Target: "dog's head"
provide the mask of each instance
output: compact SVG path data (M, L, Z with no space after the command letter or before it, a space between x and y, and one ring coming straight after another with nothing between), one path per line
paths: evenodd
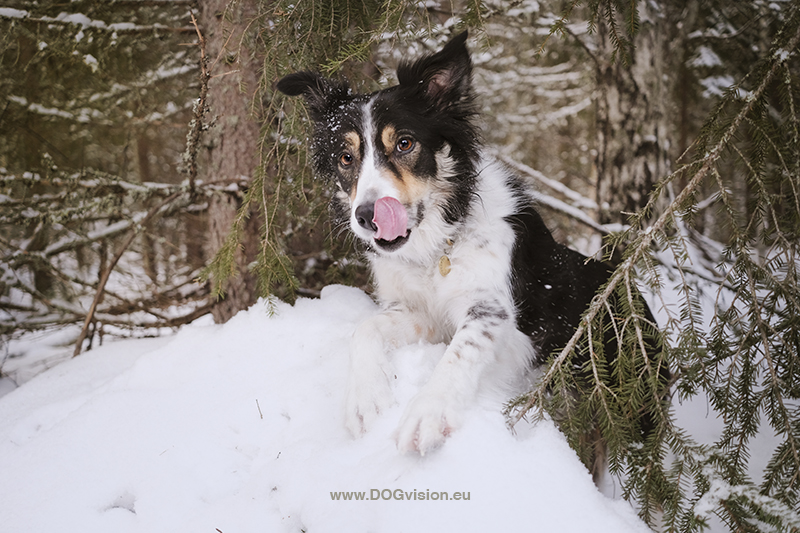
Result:
M463 217L472 196L477 164L477 131L470 119L475 113L471 84L471 60L465 44L466 32L455 37L439 52L399 66L397 73L399 85L370 94L355 94L345 83L328 79L314 72L300 72L286 76L277 83L278 90L290 96L304 95L311 118L314 122L313 161L317 175L335 181L339 188L336 198L349 216L350 227L357 236L372 245L379 253L407 255L414 249L418 253L441 237L440 233Z

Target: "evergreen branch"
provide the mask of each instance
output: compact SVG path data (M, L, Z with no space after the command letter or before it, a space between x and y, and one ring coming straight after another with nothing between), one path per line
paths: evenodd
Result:
M800 453L798 450L798 444L792 431L791 417L782 395L779 391L775 396L779 404L783 427L786 428L785 435L790 448L793 466L795 473L788 485L791 487L797 481L800 474ZM774 331L766 331L771 327L759 320L759 329L763 350L763 359L766 361L770 379L773 387L779 390L782 381L777 375L776 368L776 364L770 352L770 346L769 337L776 334ZM755 282L751 277L750 284L753 301L757 301Z
M725 471L720 467L725 464L724 455L718 450L701 451L697 448L690 451L686 456L695 471L698 481L706 488L701 496L692 506L692 514L705 522L713 510L720 507L724 510L728 520L739 523L741 531L757 531L762 530L753 528L753 521L766 521L787 530L796 531L800 528L800 516L795 509L776 499L761 493L750 483L730 483ZM745 506L749 506L753 511L747 510Z
M559 18L551 24L549 32L545 39L538 47L536 52L536 56L539 57L544 54L545 49L550 38L551 37L556 34L563 36L567 34L567 23L572 16L572 13L575 8L580 2L580 0L571 0L567 4ZM590 33L591 31L591 19L590 21Z
M591 48L584 39L579 38L579 37L566 23L563 27L563 33L568 35L572 37L573 41L577 43L590 59L591 59L595 66L596 70L599 70L601 65L600 59L596 51Z
M508 12L522 4L524 0L512 0L502 7L498 7L493 9L486 9L480 16L481 21L485 21L498 16L506 15Z
M662 182L667 183L694 167L695 169L687 184L672 202L665 208L652 225L645 230L636 229L642 223L643 214L638 215L633 226L623 234L621 238L628 236L635 230L639 233L632 244L626 251L626 257L594 299L582 319L580 324L567 344L551 363L536 387L525 395L507 406L506 412L509 425L513 428L533 407L545 405L546 392L553 386L555 378L576 348L605 303L611 296L619 283L628 278L635 267L646 255L656 235L663 234L674 219L694 198L694 192L709 174L714 174L716 164L745 119L765 92L783 62L780 58L770 57L771 63L756 88L744 102L740 110L719 137L713 148L709 150L693 165L683 167L665 178ZM787 49L795 49L800 41L800 28L796 28L787 45ZM653 194L642 213L650 212L658 196Z
M614 63L619 52L622 52L623 61L622 62L623 66L630 66L632 61L631 56L626 47L628 44L627 40L619 34L617 23L612 4L608 2L605 7L605 17L604 19L609 29L609 34L613 49L611 58L611 62Z
M402 0L383 4L380 14L380 19L377 25L372 29L362 32L358 39L353 42L346 42L339 51L336 57L329 61L323 66L322 70L329 75L339 71L347 62L363 62L368 60L369 53L373 46L379 42L386 39L389 33L396 33L402 25L403 15L408 8L418 4L418 0Z

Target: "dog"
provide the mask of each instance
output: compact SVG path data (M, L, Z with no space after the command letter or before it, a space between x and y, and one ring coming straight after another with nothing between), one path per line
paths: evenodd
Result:
M475 120L477 110L472 85L472 64L464 32L450 40L440 51L400 65L397 71L398 85L369 94L354 93L346 82L329 79L309 70L282 77L275 87L287 96L303 96L314 127L312 150L315 175L335 183L333 210L367 246L367 255L381 312L360 324L352 336L344 423L355 437L364 433L393 402L387 350L421 340L448 345L430 378L405 409L395 435L399 451L424 454L438 447L462 422L462 414L489 376L507 376L541 364L555 351L565 347L596 291L609 279L611 266L591 259L556 242L536 209L535 193L525 181L484 154Z

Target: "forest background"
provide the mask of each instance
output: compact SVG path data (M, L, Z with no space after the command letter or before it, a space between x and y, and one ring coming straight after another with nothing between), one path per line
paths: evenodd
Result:
M586 253L602 255L619 265L615 276L589 310L572 343L555 356L538 389L508 404L509 423L550 410L573 409L575 423L561 427L581 455L580 432L593 423L610 439L611 470L625 478L625 491L652 525L683 532L702 529L712 511L734 531L797 530L800 459L800 292L797 281L800 216L800 120L797 113L800 10L794 1L624 2L611 1L256 1L120 0L104 3L77 0L70 3L10 1L0 8L0 328L4 353L0 373L13 377L14 360L25 356L15 342L36 331L63 328L76 355L112 336L155 336L209 314L222 323L263 295L290 301L297 295L314 296L332 282L369 288L364 262L344 228L332 227L326 211L330 185L314 180L307 167L308 124L302 106L277 95L272 84L285 73L311 68L346 77L365 91L389 85L398 60L437 50L454 32L469 27L485 141L493 154L533 182L540 192L541 209L560 240ZM620 320L618 335L627 351L615 368L592 356L597 381L586 386L586 402L569 403L566 391L577 385L568 361L576 351L592 349L592 328L612 296L624 301L635 279L656 298L667 285L682 296L661 328L666 348L658 361L643 361L635 343L645 325L633 306ZM672 423L670 412L640 392L662 362L672 368L675 399L705 395L726 424L714 446L699 445ZM780 439L760 480L748 476L749 441L765 428ZM660 424L653 438L638 448L628 412L643 409L658 412Z

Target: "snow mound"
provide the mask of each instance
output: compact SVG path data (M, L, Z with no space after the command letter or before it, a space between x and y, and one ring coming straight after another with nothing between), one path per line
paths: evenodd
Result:
M398 454L392 436L403 407L427 377L445 346L419 343L394 351L396 404L363 439L353 440L343 427L343 389L347 371L349 338L358 322L378 310L362 291L340 286L326 287L320 300L301 299L293 306L281 303L271 318L263 301L221 326L188 326L169 339L124 341L99 348L47 371L0 399L0 513L5 531L46 532L60 531L101 532L335 532L518 531L601 532L648 531L627 503L603 497L561 435L550 422L518 428L516 436L506 429L497 398L483 398L467 412L466 423L438 450L425 456Z

